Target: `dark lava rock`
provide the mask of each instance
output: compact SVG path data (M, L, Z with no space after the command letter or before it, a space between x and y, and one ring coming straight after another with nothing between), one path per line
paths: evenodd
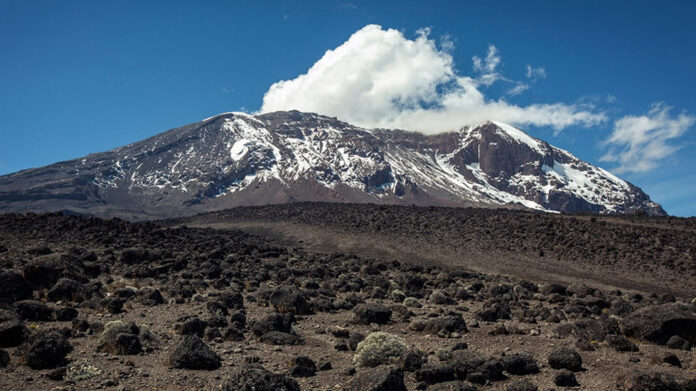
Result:
M259 337L259 341L268 344L278 346L303 345L304 341L301 337L295 334L277 331L271 331L266 333L265 333Z
M281 286L274 289L270 295L269 301L275 310L280 313L292 312L298 315L310 314L313 312L309 303L304 293L293 286Z
M79 302L83 300L82 286L77 281L67 278L61 278L56 283L46 294L47 299L54 302L62 300L65 301L70 301Z
M225 304L220 300L216 300L208 302L206 306L208 310L212 315L223 316L228 316L229 312Z
M118 355L135 355L142 352L142 345L139 337L140 329L134 322L126 323L117 321L106 324L104 331L101 336L97 347L97 351Z
M574 387L579 386L579 384L574 373L566 369L563 369L554 375L553 380L554 384L561 387Z
M354 323L365 324L369 324L373 323L380 324L384 324L388 323L392 315L392 311L383 305L376 303L363 303L353 307L354 319Z
M501 362L493 359L490 359L485 361L480 365L467 373L466 380L470 382L483 385L489 382L503 380L507 377L503 374L504 368Z
M654 306L649 306L638 309L621 320L620 325L625 336L648 340L660 344L665 344L672 336L677 335L687 340L692 344L696 343L696 316L688 305L677 303L672 303Z
M177 320L179 321L175 325L175 331L182 335L195 335L199 337L202 337L207 326L207 323L196 316L185 316Z
M402 369L395 366L382 366L376 367L362 370L356 373L352 379L347 384L346 390L357 391L406 391Z
M565 295L566 293L566 289L567 288L562 285L558 284L545 284L547 285L542 285L539 290L542 294L547 296L553 294Z
M79 314L79 312L77 309L70 307L60 307L62 308L58 308L55 312L55 316L57 321L71 321L76 318Z
M316 371L316 366L315 362L306 356L298 356L293 359L290 363L290 375L293 377L310 377L315 375Z
M142 350L142 346L138 335L132 334L122 333L117 335L115 340L111 347L110 353L120 355L134 355L139 354ZM105 352L108 350L104 350Z
M619 376L616 383L617 390L622 391L691 391L696 389L696 380L692 379L683 379L677 378L672 375L661 373L649 373L632 370Z
M687 340L677 335L672 335L666 343L666 346L672 349L689 350L691 347L691 343Z
M24 300L16 303L16 307L17 313L22 320L37 321L49 321L53 319L54 315L54 310L42 302L35 300Z
M234 326L230 326L225 329L224 333L222 333L222 338L227 341L243 341L244 339L244 332L238 328Z
M509 384L508 385L506 389L508 391L538 391L538 387L533 383L527 380L524 380L520 381L516 381Z
M107 311L112 314L118 314L123 312L123 307L125 303L124 299L117 297L109 297L104 300L104 306Z
M468 332L464 319L460 316L446 316L423 320L412 323L411 328L417 331L423 331L435 334L446 334L448 335L454 332L463 333Z
M164 303L164 299L160 291L157 289L147 287L140 289L137 293L137 300L144 305L149 306L154 306L159 305Z
M555 369L567 369L575 372L581 370L582 364L582 359L580 355L575 351L570 349L565 348L561 348L554 351L548 356L548 362L551 367Z
M34 337L34 341L30 346L26 354L25 360L27 365L34 369L41 369L54 368L65 362L65 356L73 349L67 340L64 335L59 332L52 331L50 332L40 333Z
M488 302L484 304L483 308L475 313L476 317L480 320L490 322L494 322L500 319L511 319L511 314L509 306L500 303L494 302Z
M214 370L220 368L221 364L221 360L219 356L206 345L199 337L191 335L185 335L170 357L169 363L172 368L202 370Z
M365 335L359 332L351 332L349 333L348 342L348 346L350 350L355 351L356 350L359 343L363 341L366 337Z
M0 322L0 347L13 347L18 346L23 343L26 339L28 332L23 323L16 319L12 319Z
M607 335L606 340L609 346L613 348L619 352L635 352L639 351L639 347L630 341L626 337L615 335Z
M662 356L662 362L681 368L682 366L681 360L675 355L675 354L667 352L669 353L664 353Z
M293 379L283 375L273 373L258 365L245 365L247 366L233 368L230 372L229 375L222 385L222 391L301 391L298 383Z
M228 291L222 293L219 297L227 307L229 309L235 309L235 310L244 308L244 302L243 295L238 292L232 292Z
M0 273L0 302L12 303L13 302L32 298L33 294L33 289L30 283L19 273L15 271L5 271Z
M417 381L429 384L434 384L454 380L455 378L455 370L453 366L445 363L424 363L415 373L415 377Z
M251 327L252 331L256 336L260 336L268 332L273 331L288 332L292 331L292 325L294 322L294 317L292 313L281 314L275 313L266 316L253 322Z
M555 333L560 336L569 336L571 335L585 341L601 341L605 339L608 334L619 334L620 330L618 322L614 319L606 317L603 317L598 319L582 319L559 326L555 329Z
M0 368L4 368L5 367L9 364L10 360L10 356L9 355L6 351L2 350L0 350Z
M502 360L503 366L507 372L513 375L525 375L537 373L539 372L539 368L537 363L531 354L521 353L505 356Z
M403 367L404 371L410 372L414 372L421 368L423 364L427 361L425 355L421 350L414 349L409 350L404 358Z

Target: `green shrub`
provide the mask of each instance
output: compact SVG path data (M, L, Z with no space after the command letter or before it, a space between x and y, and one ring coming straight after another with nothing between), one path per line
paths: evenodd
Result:
M87 362L79 362L70 365L67 369L64 378L65 381L76 382L90 379L97 376L101 374L101 370Z
M416 298L412 297L406 297L403 301L403 303L402 303L405 307L414 308L421 308L422 306Z
M402 338L394 335L382 332L377 332L369 335L363 341L358 344L354 358L354 363L361 367L373 367L385 364L402 364L405 357L408 351L406 344Z

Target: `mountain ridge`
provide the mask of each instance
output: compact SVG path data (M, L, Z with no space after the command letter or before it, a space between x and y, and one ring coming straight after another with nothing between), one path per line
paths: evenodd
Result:
M322 115L289 111L253 115L242 113L224 113L108 151L0 177L0 211L48 211L67 210L99 216L138 219L176 217L237 206L300 201L363 202L448 206L506 207L565 212L667 214L637 187L564 151L507 124L491 121L436 135L426 135L400 130L366 129Z

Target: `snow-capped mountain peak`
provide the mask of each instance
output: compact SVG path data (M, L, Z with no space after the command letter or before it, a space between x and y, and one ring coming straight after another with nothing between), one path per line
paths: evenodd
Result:
M0 177L0 208L7 210L49 208L80 210L104 208L103 215L120 215L125 210L134 217L175 216L239 205L300 201L367 202L459 206L514 206L546 211L616 213L640 211L656 214L665 213L638 188L595 166L507 124L492 121L433 136L396 130L368 130L326 116L291 111L254 115L233 112L221 114L114 150L46 167Z

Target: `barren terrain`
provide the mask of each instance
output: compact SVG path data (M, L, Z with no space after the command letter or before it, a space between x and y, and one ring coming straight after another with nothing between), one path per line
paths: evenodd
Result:
M548 390L569 387L586 390L695 390L696 360L691 347L696 341L696 309L687 296L692 292L693 220L632 217L551 216L523 212L437 208L406 208L347 205L303 204L238 209L176 221L141 223L51 214L0 215L0 389L229 390ZM237 227L260 234L256 235L228 228ZM668 285L658 281L661 277L674 279ZM587 238L583 245L574 244L577 237ZM638 279L643 270L653 277Z

